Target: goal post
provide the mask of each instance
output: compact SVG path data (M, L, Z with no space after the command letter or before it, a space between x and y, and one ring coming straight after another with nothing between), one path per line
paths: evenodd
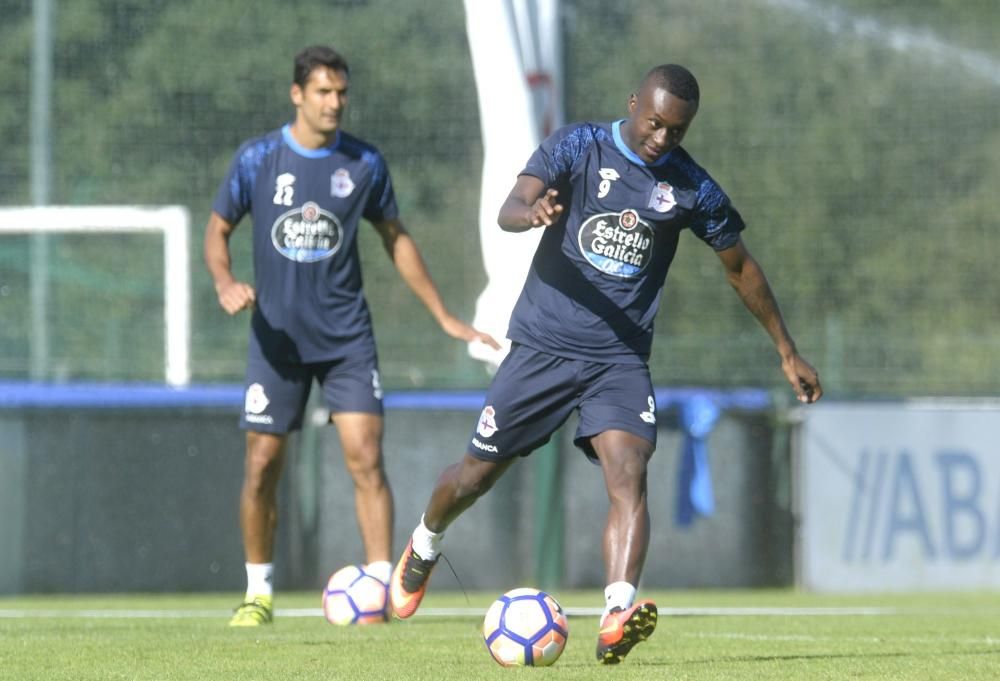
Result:
M173 386L186 386L190 381L190 307L191 303L189 253L190 216L186 206L53 206L0 208L0 234L99 233L159 233L163 234L164 268L163 294L164 298L164 375L166 383Z

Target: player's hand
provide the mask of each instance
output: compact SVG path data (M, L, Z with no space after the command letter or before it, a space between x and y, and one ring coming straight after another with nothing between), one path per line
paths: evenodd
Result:
M449 315L441 323L442 329L451 337L469 342L478 341L484 343L495 350L500 350L501 346L491 335L476 329L470 325L459 319Z
M550 226L558 220L563 211L563 206L557 202L558 191L550 188L546 191L544 195L537 199L530 208L529 219L530 224L534 227L543 226Z
M782 360L782 369L787 379L792 386L799 401L805 404L810 404L819 400L823 392L816 370L798 354L793 354Z
M245 283L234 280L225 284L216 287L220 306L230 315L234 315L244 309L252 309L255 303L255 291L253 287Z

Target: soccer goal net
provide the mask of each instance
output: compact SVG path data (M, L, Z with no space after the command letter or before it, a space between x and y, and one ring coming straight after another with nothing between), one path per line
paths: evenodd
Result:
M96 380L101 381L164 380L169 385L182 386L190 381L190 319L189 212L182 206L0 207L0 356L0 378L42 380Z

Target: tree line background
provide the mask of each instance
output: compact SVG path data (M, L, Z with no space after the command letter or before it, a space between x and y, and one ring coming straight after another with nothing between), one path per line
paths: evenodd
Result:
M1000 294L996 266L1000 180L1000 7L992 0L719 0L711 2L563 0L567 120L610 120L624 115L626 98L650 65L683 62L700 78L703 104L684 145L726 189L749 225L745 240L768 274L797 343L834 396L993 395L1000 389ZM469 319L484 281L478 238L478 197L482 154L476 97L460 0L292 0L269 6L225 0L56 0L52 204L184 204L192 212L192 369L195 382L241 381L248 319L222 313L201 260L201 232L220 180L239 142L280 125L293 115L288 97L292 55L308 43L330 43L347 56L352 68L351 99L344 128L378 145L389 162L402 212L452 310ZM160 380L162 375L162 252L152 236L53 237L50 250L52 359L47 376L54 380ZM657 385L783 386L772 344L728 288L716 257L689 234L683 239L663 297L651 366ZM374 315L385 384L392 389L483 387L489 376L460 343L445 338L395 273L370 229L361 240L366 292ZM30 3L0 0L0 140L0 206L31 203L28 124L33 31ZM27 378L30 346L29 237L0 236L0 379ZM250 279L249 219L232 238L238 274Z

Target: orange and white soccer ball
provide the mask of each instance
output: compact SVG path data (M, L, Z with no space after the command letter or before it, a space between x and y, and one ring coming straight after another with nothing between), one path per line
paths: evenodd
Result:
M531 588L518 588L507 592L495 601L487 611L483 626L483 635L487 648L495 661L506 667L517 666L547 666L553 664L562 653L568 638L568 622L563 609L553 597L542 591Z
M388 585L367 571L363 565L348 565L338 570L331 575L322 596L322 607L324 615L329 622L336 625L367 624L385 622L388 618Z

